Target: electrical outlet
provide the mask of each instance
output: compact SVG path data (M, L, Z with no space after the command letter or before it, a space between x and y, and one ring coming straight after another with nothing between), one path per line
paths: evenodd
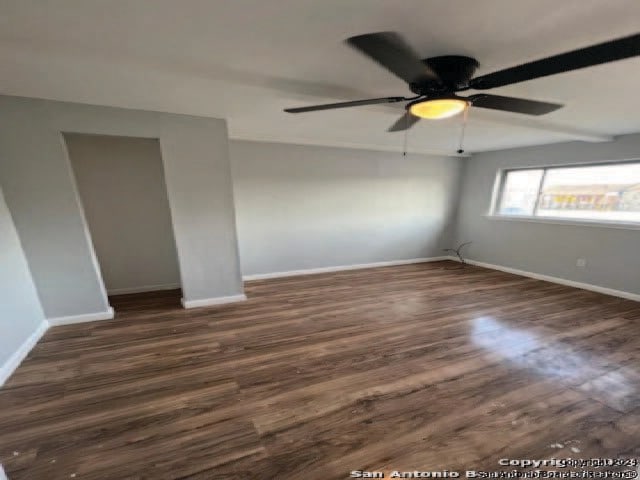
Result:
M579 267L586 267L587 263L587 260L584 258L578 258L576 262L576 266Z

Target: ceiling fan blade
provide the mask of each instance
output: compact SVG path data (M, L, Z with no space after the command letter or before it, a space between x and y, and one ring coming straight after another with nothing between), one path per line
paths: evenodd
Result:
M479 94L466 97L471 101L473 106L477 107L518 113L530 115L542 115L556 110L563 107L563 105L554 103L543 102L525 99L504 96L485 94Z
M407 130L410 128L420 120L420 117L415 116L410 113L408 111L398 119L387 131L390 132L394 132Z
M405 100L409 100L402 97L386 97L380 98L334 103L301 107L284 109L285 112L290 113L300 113L314 111L334 109L368 105L390 103L399 102Z
M439 81L438 75L426 65L422 61L418 55L404 40L400 35L394 32L377 32L350 37L345 41L350 45L375 61L408 83L414 83L419 84L428 81Z
M632 57L640 55L640 33L630 36L553 56L495 72L475 78L470 83L471 88L480 90L489 89L574 70Z

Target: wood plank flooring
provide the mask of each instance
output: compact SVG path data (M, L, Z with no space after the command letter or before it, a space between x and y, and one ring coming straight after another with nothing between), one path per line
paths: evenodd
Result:
M247 303L183 311L176 291L112 297L115 320L51 328L0 392L0 460L11 480L100 479L347 479L351 470L498 470L498 458L530 459L611 457L640 458L640 303L480 268L446 261L250 282L246 285Z

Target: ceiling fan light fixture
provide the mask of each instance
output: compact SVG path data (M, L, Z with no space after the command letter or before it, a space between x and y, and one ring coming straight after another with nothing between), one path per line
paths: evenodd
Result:
M460 98L440 98L438 99L433 99L417 102L409 106L410 113L415 116L426 119L442 119L454 116L464 111L468 104L468 101Z

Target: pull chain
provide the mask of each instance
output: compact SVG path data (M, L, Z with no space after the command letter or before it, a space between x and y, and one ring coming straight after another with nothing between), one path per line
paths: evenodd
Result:
M408 138L409 120L409 113L405 114L405 128L404 132L403 149L403 156L407 156L407 142Z
M463 115L462 125L459 146L457 153L460 154L464 153L463 145L466 127L468 118L469 106L470 105L467 105L464 110Z

